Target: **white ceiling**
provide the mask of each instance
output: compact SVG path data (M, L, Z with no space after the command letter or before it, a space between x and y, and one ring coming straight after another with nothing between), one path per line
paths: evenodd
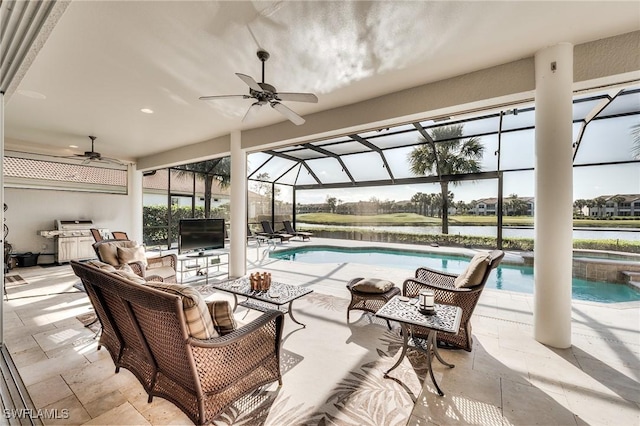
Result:
M66 149L60 153L78 152L90 149L89 135L97 135L96 150L109 157L134 159L229 134L233 130L255 128L286 120L277 112L265 106L251 125L240 122L252 101L240 99L203 102L197 99L203 95L248 93L248 88L234 73L245 73L260 81L260 63L254 52L261 46L272 54L266 65L266 81L284 92L315 92L319 98L318 104L285 103L302 116L534 55L538 49L564 41L579 44L640 29L640 2L619 2L560 2L348 1L335 2L313 1L163 1L72 1L5 107L5 136L8 140L7 149L37 150L44 147ZM142 114L140 108L151 108L155 114ZM72 144L80 147L72 151L67 147Z

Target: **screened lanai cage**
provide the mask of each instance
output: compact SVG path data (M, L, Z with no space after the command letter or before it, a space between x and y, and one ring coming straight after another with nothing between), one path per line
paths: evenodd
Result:
M413 122L248 154L248 222L254 230L260 230L260 221L270 221L274 229L282 229L282 220L290 220L297 228L319 232L324 229L362 229L377 233L426 234L488 238L502 247L503 238L533 238L532 226L535 213L534 183L535 109L533 100L528 103ZM604 218L640 217L640 87L634 86L575 96L573 112L574 194L575 217ZM165 206L152 222L145 221L145 241L152 230L161 245L174 243L177 216L201 217L207 194L200 165L189 165L176 169L157 171L162 177L145 176L145 206L159 203ZM216 176L211 194L211 217L228 217L228 188L220 186ZM640 233L623 233L612 237L640 239ZM606 232L597 232L596 238L611 238ZM152 182L156 182L153 196L149 195ZM575 238L582 238L579 230L574 232ZM521 218L514 226L513 217ZM177 215L177 206L183 207Z
M249 198L248 215L250 224L269 219L275 226L289 219L300 228L362 228L383 232L470 234L497 238L498 246L502 246L503 229L515 236L532 237L532 230L518 232L516 226L506 227L510 216L533 216L535 212L534 180L535 109L533 101L501 109L419 121L250 154L248 158L249 190L258 195ZM574 193L576 216L640 216L640 144L639 140L640 112L640 88L610 89L601 94L575 95L573 113ZM375 216L396 213L396 221L393 227L376 224ZM344 226L334 214L360 216ZM477 216L473 221L484 226L465 226L469 216Z

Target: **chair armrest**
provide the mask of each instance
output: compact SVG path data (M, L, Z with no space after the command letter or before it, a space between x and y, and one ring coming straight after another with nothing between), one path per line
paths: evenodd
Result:
M144 278L145 277L144 270L145 272L145 267L143 262L139 261L134 261L127 264L132 268L132 269L135 274L139 276Z
M416 269L414 277L422 281L429 282L438 282L442 281L447 282L451 281L452 284L458 275L444 272L432 269L425 267L420 267Z
M176 271L177 260L177 256L174 254L167 254L160 256L147 258L147 262L148 264L147 269L150 269L162 267L170 267Z
M239 381L254 370L260 368L270 368L277 369L279 375L279 362L281 341L284 322L284 313L273 310L264 313L251 322L226 335L206 340L190 337L187 342L191 347L198 375L204 392L208 392L213 389L222 389Z
M150 282L164 282L164 278L158 275L147 275L143 278L147 281Z
M445 282L428 282L413 278L407 278L403 284L403 295L409 297L416 297L421 290L429 289L434 291L435 300L437 303L456 304L452 302L460 297L467 297L472 294L481 292L484 286L480 285L470 288L456 288L453 284L453 279L450 284Z

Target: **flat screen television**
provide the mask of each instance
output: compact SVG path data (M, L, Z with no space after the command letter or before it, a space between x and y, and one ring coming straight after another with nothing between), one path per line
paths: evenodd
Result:
M210 219L181 219L179 223L179 253L198 252L215 249L224 248L225 236L225 219Z

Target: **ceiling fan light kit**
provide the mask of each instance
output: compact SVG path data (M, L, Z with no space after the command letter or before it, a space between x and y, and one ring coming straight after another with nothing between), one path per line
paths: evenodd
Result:
M265 83L265 63L270 57L269 53L264 50L258 50L257 54L258 58L262 63L262 82L258 83L250 76L239 73L235 73L239 78L249 86L249 95L225 95L203 96L198 99L203 100L214 100L235 98L252 99L256 101L252 104L242 120L244 122L250 122L262 105L268 104L296 125L302 125L305 121L303 118L285 105L280 101L292 101L297 102L318 103L317 95L310 93L277 92L277 89L272 85Z

